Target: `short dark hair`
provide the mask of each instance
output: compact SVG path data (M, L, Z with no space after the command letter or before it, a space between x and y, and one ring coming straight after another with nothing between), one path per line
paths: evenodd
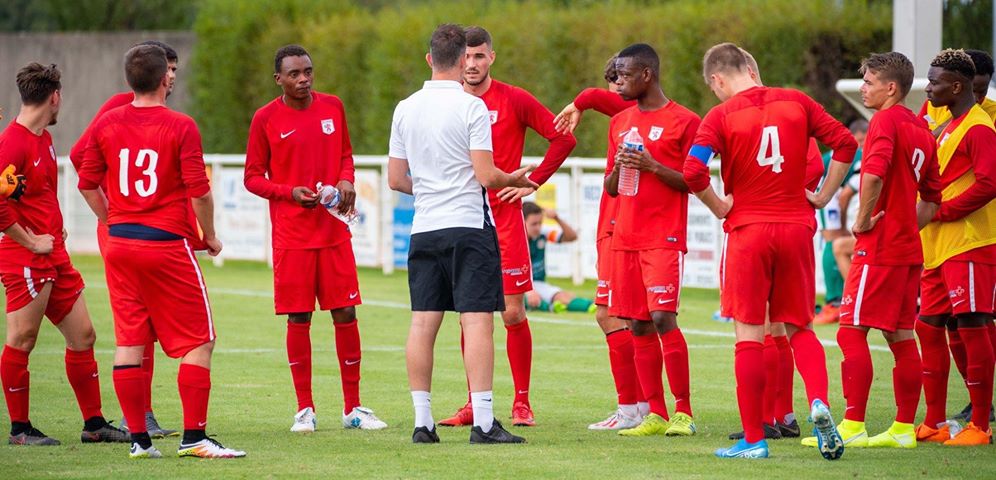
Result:
M867 133L869 126L868 121L862 118L859 118L852 121L849 125L849 129L852 134L859 133Z
M434 31L430 40L430 55L434 66L438 69L447 69L452 68L458 65L460 60L464 55L466 51L467 39L465 31L461 26L454 24L441 24Z
M465 29L467 47L476 47L486 43L489 48L493 47L492 37L487 30L479 26L470 26Z
M728 73L733 71L746 72L748 65L748 61L742 49L733 43L725 42L716 45L708 49L703 58L703 76L708 83L710 75L717 73Z
M175 49L174 49L169 45L167 43L155 40L146 40L133 46L148 45L152 45L157 46L163 49L165 53L166 58L168 62L178 62L178 55Z
M930 67L937 67L952 73L962 76L968 81L972 81L976 72L976 68L970 56L963 49L945 49L936 56L930 63Z
M542 214L543 210L540 206L533 202L526 201L522 202L522 207L523 217L526 218L531 215L538 214Z
M981 50L967 49L965 51L973 61L976 71L976 75L993 76L994 72L994 65L992 56L987 52Z
M275 55L274 66L274 73L281 73L282 62L285 57L300 56L306 56L310 58L310 55L302 46L294 44L286 45L278 49Z
M135 93L148 93L156 91L160 86L162 77L167 74L168 64L165 51L161 47L154 45L139 45L129 49L125 56L125 74L127 82Z
M617 81L618 75L615 63L617 59L617 55L613 55L613 56L609 58L605 65L603 74L603 78L608 82L613 83Z
M659 76L659 72L660 64L659 57L655 50L650 45L643 43L637 43L629 46L620 51L617 55L617 59L627 58L631 58L640 66L651 69L655 76Z
M893 51L885 53L873 53L867 58L863 60L859 72L863 75L869 70L877 77L882 80L896 82L902 96L905 97L911 89L914 76L914 68L912 63L906 56L901 53Z
M56 91L61 90L61 73L55 64L45 66L36 62L32 62L20 69L16 76L16 81L23 105L38 105L44 103Z

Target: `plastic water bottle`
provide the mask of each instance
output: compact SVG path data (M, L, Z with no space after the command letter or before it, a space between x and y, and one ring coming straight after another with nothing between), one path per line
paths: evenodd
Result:
M630 196L634 196L638 193L640 171L636 169L628 167L621 167L620 170L618 184L618 193L622 195ZM638 132L637 127L632 127L623 140L624 148L634 152L643 152L644 148L643 138Z
M341 193L337 188L331 185L323 185L320 181L316 185L316 190L319 196L319 202L326 210L329 214L350 226L354 225L358 222L359 216L355 207L346 214L340 213L338 206L341 200Z

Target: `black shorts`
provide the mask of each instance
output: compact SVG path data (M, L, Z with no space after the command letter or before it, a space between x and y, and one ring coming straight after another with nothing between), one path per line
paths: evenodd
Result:
M500 264L500 257L496 233L491 225L481 229L467 228L450 228L414 234L411 238L408 262L409 285L412 311L492 312L505 310Z

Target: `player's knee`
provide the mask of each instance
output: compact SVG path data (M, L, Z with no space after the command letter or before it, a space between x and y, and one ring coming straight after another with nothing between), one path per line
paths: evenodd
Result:
M288 323L303 324L311 322L312 312L304 312L302 313L289 313L287 319Z
M30 330L14 331L8 332L6 344L16 349L27 352L32 351L37 341L38 330L36 329Z
M94 346L96 339L96 335L95 330L91 327L85 330L74 338L67 338L67 346L74 350L88 350Z
M663 334L669 332L678 328L676 313L670 312L652 312L651 315L654 324L659 333Z
M936 328L943 328L947 327L953 330L956 326L956 324L948 325L948 317L943 315L919 315L919 321Z
M356 320L356 309L352 306L331 310L332 318L334 323L350 323Z
M502 314L502 318L505 325L514 325L522 322L526 320L525 310L523 305L519 304L510 304L506 301L506 310Z
M657 333L653 321L632 321L631 324L632 334L635 336L643 336L652 335Z

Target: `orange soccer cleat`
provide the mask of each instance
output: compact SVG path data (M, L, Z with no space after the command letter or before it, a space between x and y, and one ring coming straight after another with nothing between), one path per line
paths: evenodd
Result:
M969 422L964 429L953 438L944 442L944 445L953 446L971 446L988 445L992 443L992 430L984 431L970 422Z
M461 426L468 426L473 425L473 411L471 403L469 401L451 417L442 420L438 422L438 425L454 427Z
M917 441L922 442L930 442L943 443L951 439L949 427L947 424L942 424L941 428L933 428L924 423L922 423L916 427L915 432Z
M817 325L823 325L837 323L840 318L840 307L830 304L826 304L814 318L813 323Z
M529 404L522 402L517 402L513 405L512 414L512 422L514 426L535 426L535 422L533 413Z

